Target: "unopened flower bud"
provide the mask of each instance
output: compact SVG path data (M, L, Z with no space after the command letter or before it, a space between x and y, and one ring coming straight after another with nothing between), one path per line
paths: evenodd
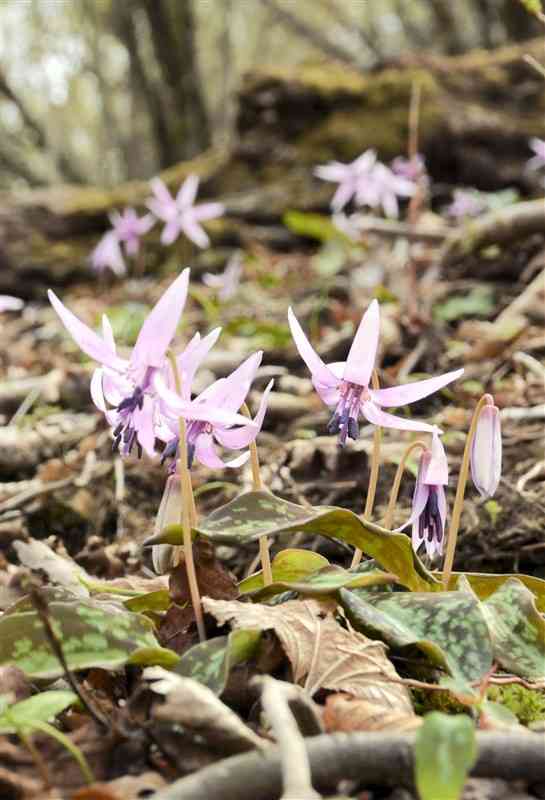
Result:
M485 498L492 497L496 492L501 475L502 448L500 414L498 408L493 404L493 399L489 394L486 404L482 407L478 419L472 444L471 457L471 470L473 482L480 495Z
M154 525L154 535L158 535L166 526L180 522L182 510L182 502L180 484L180 476L177 472L168 476ZM161 544L152 546L152 559L156 574L164 574L175 565L176 547L168 544Z

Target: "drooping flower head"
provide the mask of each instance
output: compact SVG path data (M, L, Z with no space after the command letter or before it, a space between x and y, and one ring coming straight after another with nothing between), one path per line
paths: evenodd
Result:
M139 454L142 450L151 455L154 451L156 415L159 407L155 379L160 372L167 370L167 351L174 336L187 296L189 273L187 268L170 286L159 300L144 322L129 359L118 356L111 326L106 316L103 317L103 337L99 335L77 318L57 297L50 289L48 293L50 301L66 328L83 352L100 364L93 374L91 385L91 395L95 404L105 415L113 429L115 446L124 454L128 454L136 444Z
M501 476L502 454L502 446L500 414L491 395L487 395L485 405L481 408L477 422L472 445L470 461L473 482L480 495L484 498L492 497L496 492Z
M224 206L217 202L194 205L198 189L199 179L197 175L190 175L181 186L175 198L171 194L160 178L153 179L150 184L154 196L147 201L147 206L154 215L165 223L161 236L161 243L165 245L172 244L182 232L199 247L204 248L209 246L209 238L200 223L221 216L224 212Z
M412 543L416 553L423 543L427 553L431 557L442 554L444 545L444 535L447 512L447 503L444 487L448 482L448 463L442 443L438 435L434 433L431 449L424 450L421 457L417 479L413 497L411 518L398 530L402 530L412 524Z
M140 238L149 232L155 223L155 219L151 214L147 214L139 218L136 212L133 208L127 208L121 213L115 211L110 214L110 219L113 230L119 242L123 244L127 255L132 258L138 254L140 246Z
M225 302L232 298L237 292L239 287L242 274L242 256L240 251L236 251L230 258L223 273L219 275L207 272L203 276L203 282L209 287L216 290L218 298L221 302Z
M342 210L356 194L361 180L369 176L376 162L376 152L372 150L367 150L355 160L347 164L341 162L333 161L325 165L320 165L314 169L314 174L323 180L339 183L339 185L331 201L331 209L336 213Z
M399 417L383 411L383 407L396 407L417 401L440 389L462 375L463 369L425 380L395 387L377 390L370 388L370 382L375 363L380 331L379 304L374 299L362 318L349 351L346 362L338 362L326 365L310 344L291 308L288 312L288 319L292 335L301 356L310 370L313 384L323 402L335 410L327 428L331 434L338 433L340 445L344 445L347 438L356 439L359 434L360 415L372 424L390 428L415 431L440 432L436 426Z
M186 430L188 454L188 466L191 467L194 459L212 469L222 469L226 467L238 467L245 463L249 456L248 451L225 463L216 452L215 442L230 450L244 450L256 437L262 426L273 381L270 381L263 394L259 408L253 420L237 415L238 411L244 402L262 359L263 352L259 351L245 360L229 377L217 380L192 401L191 408L187 408L186 400L170 390L162 380L158 381L158 390L170 413L164 416L162 428L157 435L166 442L163 459L176 458L178 454L178 418L181 414L186 420ZM201 412L197 418L191 416L195 409ZM207 409L213 411L214 415L207 414Z

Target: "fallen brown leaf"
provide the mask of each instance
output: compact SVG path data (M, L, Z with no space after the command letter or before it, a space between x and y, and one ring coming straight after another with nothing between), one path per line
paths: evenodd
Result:
M422 719L412 712L408 714L405 710L394 710L386 711L382 705L344 693L337 693L327 697L322 717L322 721L327 732L383 731L388 730L399 732L407 732L413 730L421 725Z
M186 731L190 731L206 742L207 746L226 756L266 746L266 741L257 735L226 705L207 687L191 678L183 677L159 667L153 667L146 670L144 674L145 678L158 679L152 686L153 691L166 695L166 702L154 708L154 717L158 720L181 724Z
M165 780L157 773L149 771L137 776L124 776L106 783L97 783L79 790L72 796L72 800L140 800L140 798L146 797L165 786Z
M331 603L325 604L314 599L294 600L275 606L216 600L203 598L204 609L222 623L230 622L234 628L257 628L261 630L274 630L292 666L294 682L300 684L305 680L305 687L311 696L320 688L343 691L376 704L384 709L394 709L399 712L412 713L412 707L408 691L405 687L388 679L398 680L397 673L385 654L386 648L383 643L370 640L361 633L342 627L333 616Z

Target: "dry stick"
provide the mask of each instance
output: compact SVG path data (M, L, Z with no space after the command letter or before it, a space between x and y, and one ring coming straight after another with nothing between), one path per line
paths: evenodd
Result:
M369 483L363 516L365 520L370 519L373 509L378 479L380 458L380 451L382 434L380 426L375 426L373 441L373 448ZM356 567L361 561L363 553L360 549L356 548L350 568ZM377 372L375 369L372 375L372 388L377 391L380 387Z
M394 512L398 497L401 481L409 456L417 449L425 450L427 447L426 443L420 440L417 440L407 447L399 463L394 480L390 494L389 502L383 523L383 527L390 531Z
M200 641L206 641L206 636L202 607L195 567L191 531L192 488L190 475L188 467L188 453L185 417L179 416L179 462L180 484L182 496L182 509L181 522L183 531L184 559L192 603ZM169 352L169 357L174 375L176 391L181 394L181 383L178 368L174 354Z
M269 676L261 678L262 689L261 702L277 740L281 756L283 784L284 789L281 800L318 800L322 797L312 788L311 773L304 739L289 706L289 699L294 696L295 688L291 685L274 679Z
M62 667L67 681L74 692L78 697L83 706L89 714L99 726L107 729L111 726L108 717L92 702L83 689L78 683L68 666L61 642L54 630L51 621L46 601L36 585L30 582L29 592L29 596L33 606L43 626L46 637L55 656L56 656Z
M355 780L370 785L411 785L414 778L414 750L415 734L361 732L328 734L307 738L305 742L312 773L313 786L330 790L342 780ZM252 752L223 759L158 791L155 796L156 800L246 800L272 800L279 797L282 791L282 766L280 748L271 745L265 752ZM543 757L543 740L541 734L480 731L476 733L477 747L477 760L470 773L476 777L491 777L511 781L520 779L534 783L545 781L545 761Z
M17 734L29 752L41 776L45 788L49 788L53 785L47 763L33 743L30 735L21 733Z
M468 475L469 469L471 451L476 428L482 408L489 402L490 396L485 394L481 398L478 403L474 412L466 441L458 480L456 493L448 535L447 545L442 577L444 591L447 590L450 582L452 571L459 527Z
M269 542L266 536L259 539L259 552L262 568L264 583L265 586L270 585L273 581L269 549ZM264 486L261 474L257 446L255 440L249 444L253 484L254 491L263 491ZM251 415L247 403L243 403L241 407L242 412L251 419Z

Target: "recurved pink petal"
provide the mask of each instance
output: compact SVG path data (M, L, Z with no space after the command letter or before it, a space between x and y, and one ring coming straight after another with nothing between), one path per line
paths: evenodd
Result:
M150 186L154 194L160 203L167 204L172 201L172 197L169 191L164 183L160 178L156 177L150 181Z
M198 223L193 216L188 214L186 217L181 218L180 223L180 228L191 241L199 247L204 249L209 246L210 242L209 238L205 231Z
M441 486L448 484L448 462L442 441L438 435L434 434L432 438L431 455L425 467L423 477L424 482L429 485Z
M199 183L199 177L194 174L190 174L186 179L180 188L176 196L176 202L179 208L182 210L192 206L197 195Z
M126 367L124 360L118 358L108 343L75 316L57 297L53 291L49 289L48 297L53 307L68 331L81 350L97 362L117 370L122 370Z
M371 401L362 402L361 409L362 413L368 421L372 424L383 427L401 430L416 431L434 433L441 433L441 430L436 426L420 421L405 419L388 413L383 411Z
M221 391L214 395L214 403L223 408L234 411L238 410L244 401L252 383L262 360L263 351L259 351L250 356L235 370L225 379L221 385Z
M225 212L225 207L222 203L216 202L198 204L192 211L192 214L195 220L200 221L207 221L222 216Z
M314 383L324 387L329 387L334 388L338 386L339 380L332 371L328 368L309 342L293 311L290 306L288 310L288 320L291 332L298 351L311 373Z
M195 445L195 456L199 462L212 469L222 469L226 467L239 467L247 461L249 457L249 453L244 453L230 461L224 462L218 455L214 444L212 434L200 434L197 438Z
M210 351L215 344L221 332L221 326L211 331L208 335L201 339L200 335L196 334L182 353L177 358L177 363L180 374L182 386L181 396L185 399L189 400L191 396L191 389L195 373Z
M368 386L374 366L377 352L380 329L380 313L378 301L374 299L361 319L348 355L343 376L344 380L366 387Z
M161 367L167 350L173 338L186 301L189 279L189 269L185 269L164 293L146 319L140 331L131 356L131 367L138 370L143 366Z
M91 398L94 404L101 412L105 413L107 409L102 386L103 372L103 368L98 368L93 371L93 373L90 384L90 390Z
M262 427L267 407L269 394L275 381L271 380L267 386L263 394L258 411L253 420L253 425L245 425L237 428L225 429L219 427L215 429L214 433L215 437L220 444L230 449L241 449L246 447L255 439Z
M389 388L375 390L371 389L369 391L372 399L379 405L385 407L397 407L417 401L437 391L460 377L464 371L462 368L442 375L437 377Z
M145 395L143 405L141 409L137 408L133 413L133 423L137 433L137 439L146 454L151 457L154 455L155 447L155 439L153 415L154 407L154 403L152 399L149 395Z
M161 236L161 243L166 246L172 244L178 237L182 229L181 220L177 217L169 220L163 229Z
M355 184L351 181L344 181L338 187L334 194L330 204L334 213L338 213L348 204L355 192Z

